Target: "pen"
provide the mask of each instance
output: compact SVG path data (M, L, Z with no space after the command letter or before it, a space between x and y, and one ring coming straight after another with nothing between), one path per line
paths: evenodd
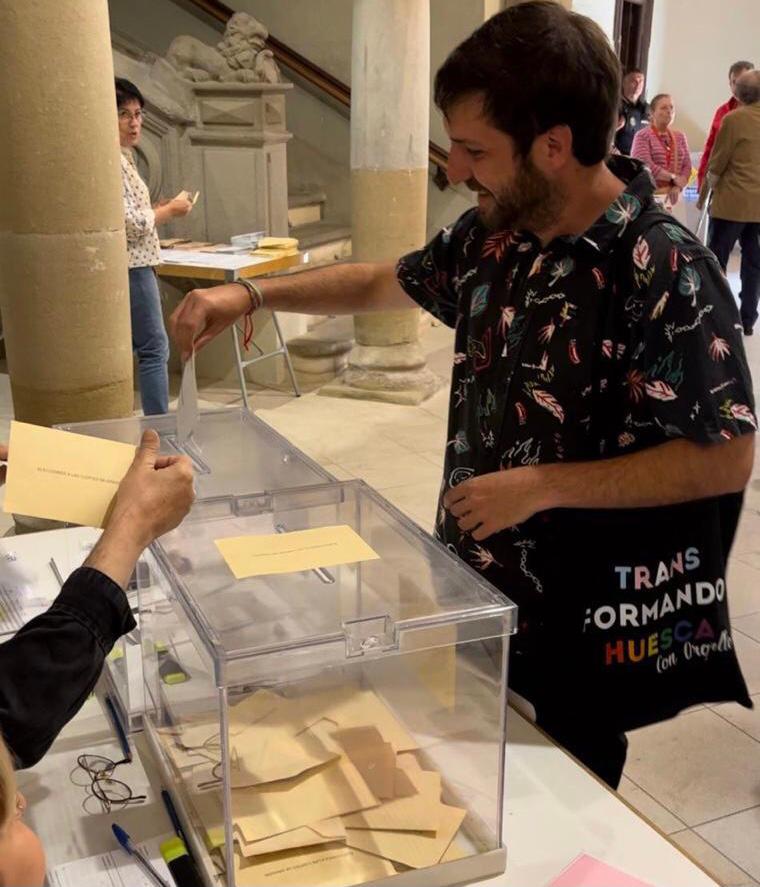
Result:
M171 797L167 789L162 789L161 796L177 837L161 844L161 852L177 887L203 887L203 881L190 853L189 846Z
M49 565L60 587L62 588L64 583L62 576L59 570L54 558L51 557L49 561Z
M120 845L128 854L134 858L140 868L160 887L170 887L167 881L162 878L142 852L133 845L130 837L124 830L114 823L111 826L115 837Z
M169 818L177 836L179 836L184 842L186 846L188 843L180 822L170 794L166 789L161 789L161 796Z
M112 721L124 757L122 761L116 763L130 763L132 760L132 754L127 737L123 729L114 704L110 697L107 693L104 700L109 717Z

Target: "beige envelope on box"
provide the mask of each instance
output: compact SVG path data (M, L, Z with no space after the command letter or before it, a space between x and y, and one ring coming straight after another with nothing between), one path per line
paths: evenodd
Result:
M85 526L102 527L121 480L134 459L135 446L19 422L12 421L9 442L12 458L9 462L4 507L5 512L68 522Z
M235 854L235 881L238 887L260 887L267 885L282 887L347 887L381 879L396 874L391 862L343 845L327 845L312 850L294 851L276 854L264 861L251 862Z
M441 783L440 773L432 772L419 772L407 771L406 774L416 787L419 794L408 797L397 798L374 808L342 817L343 824L346 828L406 831L436 831L439 826Z
M376 806L379 802L370 791L358 771L347 758L342 757L296 778L249 788L232 789L233 817L246 842L252 842L322 820Z
M245 841L237 826L235 826L237 842L241 852L246 858L339 841L345 841L346 831L339 818L302 827L258 841L249 843Z
M390 859L413 868L422 868L438 864L456 835L466 814L466 810L440 804L437 813L439 825L436 834L422 834L414 832L347 829L346 843L350 846L375 854L385 859Z
M253 535L216 539L215 544L237 580L252 576L289 573L376 559L378 555L352 528L346 525L315 528L278 534Z

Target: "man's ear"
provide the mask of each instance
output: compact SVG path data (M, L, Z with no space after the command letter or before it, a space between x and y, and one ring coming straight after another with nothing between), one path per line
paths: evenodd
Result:
M573 157L573 140L572 133L569 127L565 125L558 125L537 136L533 144L531 151L534 163L543 171L547 173L560 171Z

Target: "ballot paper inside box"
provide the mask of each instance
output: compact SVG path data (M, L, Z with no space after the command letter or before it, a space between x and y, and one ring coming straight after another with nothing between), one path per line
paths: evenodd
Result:
M504 733L508 644L515 625L515 606L359 480L258 495L198 500L184 523L152 546L160 575L140 601L146 694L145 729L164 776L185 816L210 883L233 885L349 885L386 883L443 887L497 874L505 868L501 817L504 780ZM166 655L186 679L166 680Z
M200 412L189 434L183 438L177 412L159 416L136 416L120 419L62 425L61 429L83 435L137 445L146 429L153 428L159 433L161 453L168 455L185 454L193 462L195 491L199 498L226 496L243 490L252 495L282 488L291 488L324 483L332 479L331 475L294 447L284 438L247 410L224 409ZM125 728L131 731L141 728L144 703L139 648L139 629L117 642L106 663L105 673ZM145 588L161 581L149 552L143 556L133 583L140 582ZM163 673L181 682L181 672L171 672L173 660L168 650L161 650Z

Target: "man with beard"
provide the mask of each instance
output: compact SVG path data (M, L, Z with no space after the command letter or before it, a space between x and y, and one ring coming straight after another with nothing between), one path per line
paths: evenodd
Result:
M733 300L713 255L654 206L652 178L640 162L621 157L606 159L618 110L619 64L598 25L550 0L517 4L490 19L452 53L436 76L435 95L452 142L447 175L477 192L478 204L421 249L392 264L343 265L262 282L260 286L234 284L189 292L170 322L183 354L201 347L240 317L258 308L320 314L350 314L421 306L456 330L446 463L436 531L439 539L519 604L520 629L511 647L510 686L534 705L538 723L611 785L618 785L625 759L627 719L611 716L593 689L574 679L572 655L556 654L558 611L584 589L582 570L570 576L557 550L569 548L557 515L574 515L570 530L587 515L625 514L638 541L647 535L651 513L676 504L737 493L747 483L753 460L752 390ZM658 718L672 715L690 702L679 694L656 708ZM651 573L624 565L620 577L636 576L637 589ZM605 542L591 536L590 564L604 553ZM743 699L742 691L720 686L715 697Z

